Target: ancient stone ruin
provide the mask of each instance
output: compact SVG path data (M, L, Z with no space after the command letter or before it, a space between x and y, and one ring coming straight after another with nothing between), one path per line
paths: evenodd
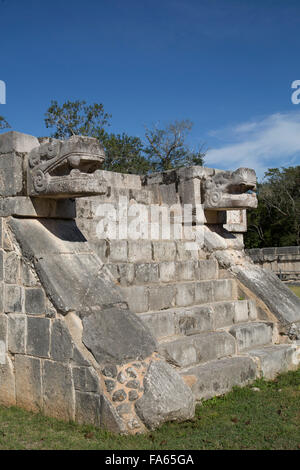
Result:
M257 204L255 192L256 178L253 170L242 168L232 172L200 167L185 168L144 176L119 174L100 170L105 156L102 148L95 139L75 136L66 141L44 139L40 142L34 137L15 132L0 135L0 205L1 239L0 356L0 404L7 406L15 405L62 419L93 424L118 433L142 433L170 420L187 420L194 415L195 402L226 393L235 385L244 386L259 377L271 379L281 372L297 368L300 360L300 300L273 274L254 264L243 250L243 233L246 229L245 210Z
M281 280L294 282L293 281L300 282L300 246L290 246L288 247L269 247L260 249L258 248L246 250L247 254L251 257L252 261L256 264L267 270L271 271L277 275Z

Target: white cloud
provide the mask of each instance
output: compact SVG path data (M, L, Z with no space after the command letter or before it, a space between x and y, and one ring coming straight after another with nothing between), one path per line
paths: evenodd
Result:
M300 112L293 112L289 113L279 113L271 115L258 121L248 122L224 130L216 131L212 131L211 135L218 137L224 142L233 142L217 148L208 149L205 159L205 165L218 168L234 169L240 167L250 167L255 169L259 178L262 178L264 173L268 168L286 166L292 166L300 163Z

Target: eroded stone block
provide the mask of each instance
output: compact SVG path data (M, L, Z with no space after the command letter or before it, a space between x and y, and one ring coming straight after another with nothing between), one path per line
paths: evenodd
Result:
M26 340L26 316L21 314L10 314L8 317L8 348L10 352L14 353L25 354Z
M26 289L25 290L25 312L29 314L44 314L45 312L45 297L44 290L41 288L28 288Z
M20 355L16 355L15 360L16 386L16 405L32 411L41 411L43 399L42 398L41 359Z
M44 405L44 410L45 414L59 419L70 420L74 420L75 416L75 397L70 366L57 362L53 362L46 359L43 363L43 383Z
M47 318L29 317L27 319L27 353L34 356L41 357L49 357L50 341L50 319Z
M135 404L136 410L138 415L148 428L153 429L163 422L168 421L180 421L191 418L194 413L194 400L191 391L185 384L181 378L169 365L162 361L156 361L151 363L144 380L145 393Z

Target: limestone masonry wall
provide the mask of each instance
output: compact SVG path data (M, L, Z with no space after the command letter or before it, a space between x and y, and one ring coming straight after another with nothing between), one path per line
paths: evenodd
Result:
M251 258L255 264L280 276L281 280L300 280L300 247L294 246L289 247L274 247L258 249L250 249L245 251Z
M0 135L0 405L15 405L61 419L92 424L116 433L143 433L171 420L183 421L193 417L196 402L226 393L234 386L244 386L259 377L271 379L281 372L297 368L300 362L300 300L273 274L254 264L244 251L243 234L246 230L246 209L257 205L255 193L256 180L253 169L240 168L232 172L200 167L185 168L144 176L118 174L100 170L105 154L97 139L75 136L68 140L46 139L40 144L36 138L15 132Z

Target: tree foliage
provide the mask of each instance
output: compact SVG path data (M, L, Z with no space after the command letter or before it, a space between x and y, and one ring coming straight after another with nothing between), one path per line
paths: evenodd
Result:
M11 127L7 121L4 117L0 116L0 130L5 129L7 129Z
M175 121L162 128L155 126L151 128L146 127L145 136L147 144L144 152L147 154L152 166L155 171L163 171L184 166L199 165L203 164L204 153L201 149L194 151L190 148L186 142L187 136L191 130L193 125L191 121L187 120L180 121Z
M265 178L264 182L258 185L258 208L254 210L248 211L248 231L245 237L245 243L247 248L251 248L273 246L279 246L300 245L300 166L286 168L280 169L276 168L270 169L265 173Z
M52 128L53 130L52 137L60 139L66 139L74 135L84 135L97 138L102 141L105 135L105 127L108 126L111 115L105 112L104 109L103 104L94 103L89 105L84 101L67 101L60 106L57 101L53 100L45 115L45 123L47 128Z
M111 115L105 112L103 105L96 103L89 105L84 101L67 101L60 106L57 101L52 101L45 115L45 121L46 127L52 129L52 137L60 139L66 139L73 135L84 135L97 138L101 141L105 148L106 154L106 159L104 163L104 168L113 171L140 174L144 174L150 171L159 171L177 168L181 166L202 165L204 153L201 149L194 151L187 145L186 138L192 127L192 123L188 120L176 121L163 128L154 127L150 129L146 128L145 137L146 144L139 137L131 136L125 133L119 134L106 132L106 128L110 123Z
M116 134L110 133L104 140L104 145L106 152L106 157L103 168L107 170L124 173L137 174L146 174L150 168L150 164L143 154L143 144L140 138L129 136L125 133L121 134Z

